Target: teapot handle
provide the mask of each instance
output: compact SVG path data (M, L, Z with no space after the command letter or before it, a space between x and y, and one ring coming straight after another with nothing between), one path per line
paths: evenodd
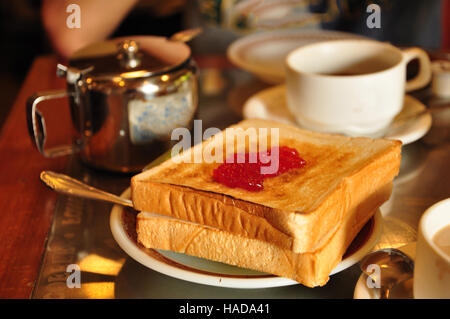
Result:
M27 123L30 136L40 153L44 155L44 157L51 158L75 153L79 149L74 145L64 145L53 147L47 150L44 148L47 135L46 132L45 120L41 113L37 108L37 104L45 100L56 99L66 97L69 95L66 90L51 90L53 91L48 91L37 93L29 97L27 101Z

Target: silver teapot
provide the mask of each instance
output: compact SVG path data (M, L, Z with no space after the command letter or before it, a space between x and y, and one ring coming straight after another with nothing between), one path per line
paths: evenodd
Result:
M68 65L57 65L57 75L66 78L67 89L36 93L27 100L27 117L30 134L39 151L46 157L53 157L77 153L83 162L95 168L124 172L136 172L171 147L171 131L179 127L191 128L198 102L197 69L189 48L185 43L172 41L162 37L146 36L131 37L114 39L90 45L76 52L69 60ZM72 122L74 130L73 144L49 148L45 148L46 136L45 122L42 114L38 109L38 104L44 100L68 97Z

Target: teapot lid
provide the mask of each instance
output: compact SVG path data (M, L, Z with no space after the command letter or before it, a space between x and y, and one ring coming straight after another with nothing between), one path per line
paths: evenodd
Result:
M89 45L75 52L69 59L69 66L82 70L90 69L88 73L90 77L113 78L119 75L128 78L138 78L167 73L181 65L189 59L191 54L190 48L186 44L181 42L171 41L164 37L152 36L131 36L127 37L117 38Z

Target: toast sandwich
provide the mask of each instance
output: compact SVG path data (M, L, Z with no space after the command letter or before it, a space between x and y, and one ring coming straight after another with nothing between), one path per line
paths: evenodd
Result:
M179 219L182 226L186 228L181 220L223 231L210 236L229 233L227 239L237 243L239 237L256 240L255 244L262 254L264 245L272 245L295 254L313 253L328 250L325 245L352 224L355 230L347 236L352 237L379 206L389 198L392 181L399 171L402 142L384 139L357 138L312 132L277 122L256 119L243 121L231 127L245 133L249 129L268 129L277 129L278 145L294 148L306 163L304 167L264 180L264 189L256 192L226 186L213 180L213 172L221 164L205 162L196 163L191 160L205 149L221 146L226 150L223 155L224 159L237 150L246 150L261 142L244 138L246 145L240 145L237 138L230 144L224 131L154 167L133 177L131 181L131 190L133 205L137 211L153 212ZM322 284L325 277L321 275L315 279L310 284ZM157 244L153 238L148 245L164 246L162 242ZM228 145L234 145L233 149L228 151ZM166 237L169 242L176 237ZM199 244L199 250L206 244ZM339 250L345 249L344 244Z
M367 221L367 217L371 216L375 212L370 212L362 218L346 214L342 225L325 246L312 253L296 253L267 242L254 239L250 239L221 230L153 213L142 212L137 215L136 226L137 238L140 244L147 248L167 250L203 258L284 277L289 278L309 287L323 286L328 282L330 274L340 261L352 241ZM390 192L390 188L388 187L383 191Z

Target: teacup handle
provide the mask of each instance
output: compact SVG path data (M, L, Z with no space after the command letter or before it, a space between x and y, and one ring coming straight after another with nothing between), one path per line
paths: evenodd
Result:
M411 48L403 49L404 58L406 64L415 58L419 59L419 73L412 79L406 82L405 90L408 92L422 88L427 85L430 81L432 76L430 59L425 51L416 47Z
M62 98L68 96L67 90L54 90L52 91L41 92L33 95L27 100L27 121L29 133L34 143L41 154L48 158L51 158L74 153L77 151L77 147L73 145L67 145L57 146L46 150L44 147L47 135L46 134L46 130L45 121L42 115L37 108L37 104L45 100Z

